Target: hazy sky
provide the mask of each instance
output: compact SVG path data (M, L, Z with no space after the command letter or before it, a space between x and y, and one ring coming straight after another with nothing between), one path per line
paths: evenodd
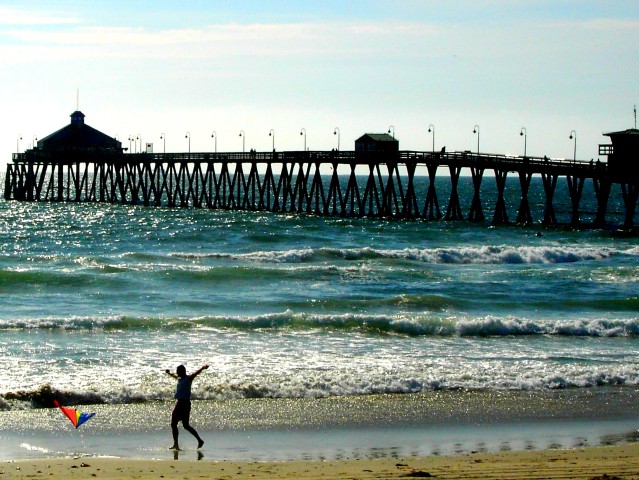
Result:
M66 125L76 106L76 91L88 124L128 144L129 135L138 136L162 152L161 133L166 135L166 151L187 151L189 131L192 151L213 151L212 131L217 133L219 151L242 151L241 130L245 132L246 149L271 150L273 128L277 150L303 149L302 127L310 150L336 148L335 126L340 128L341 149L352 149L354 139L366 132L386 132L392 124L401 149L431 150L433 138L428 125L435 125L435 149L477 150L475 125L479 125L481 152L523 154L522 126L527 130L527 154L572 158L574 143L568 138L573 128L577 133L577 157L587 159L597 156L597 145L608 141L601 133L633 127L633 106L639 103L639 2L635 0L574 0L508 1L492 0L248 1L55 1L0 1L0 105L3 115L0 139L0 164L9 161L12 153Z

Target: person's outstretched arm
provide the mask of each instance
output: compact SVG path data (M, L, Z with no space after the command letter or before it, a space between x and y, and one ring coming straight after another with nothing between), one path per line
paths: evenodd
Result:
M176 379L178 379L178 375L172 372L168 369L166 369L165 372L167 374L173 378Z
M209 368L209 366L207 365L205 365L203 366L191 374L191 378L195 378L197 376L205 370Z

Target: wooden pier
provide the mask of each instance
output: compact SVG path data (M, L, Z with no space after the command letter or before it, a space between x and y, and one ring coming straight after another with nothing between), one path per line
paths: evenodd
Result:
M413 151L379 152L336 151L217 153L173 153L165 154L70 151L52 152L34 149L13 156L13 162L7 166L4 192L5 200L65 202L106 202L137 205L279 212L333 216L440 220L491 221L496 224L509 223L505 193L508 175L515 175L519 180L519 203L515 223L530 224L537 221L549 226L558 224L553 200L559 179L563 177L569 193L571 226L580 224L580 204L585 182L593 182L597 208L594 224L604 226L612 184L620 184L625 211L623 228L632 228L639 190L638 175L615 175L605 162L555 160L542 157L518 157L460 152L423 152ZM545 197L543 219L532 218L528 195L533 175L542 177ZM493 175L496 188L492 211L485 213L481 193L486 171ZM471 174L474 189L472 198L459 198L458 185L462 169ZM437 173L443 171L450 179L450 190L444 203L440 202L435 182Z
M632 229L639 187L639 129L608 133L613 144L600 145L599 155L607 155L607 162L588 162L461 152L436 152L400 151L397 139L386 134L366 134L356 140L354 151L311 151L227 153L126 153L119 141L87 125L83 112L74 111L68 125L38 141L31 150L14 154L6 172L4 194L6 200L64 202L106 202L137 205L279 212L320 215L435 220L467 220L480 222L486 219L481 195L485 172L493 172L497 196L492 201L492 223L509 223L506 195L508 174L515 174L519 180L519 202L516 223L528 225L534 222L528 197L532 176L542 177L545 201L542 223L548 225L558 224L553 201L559 178L565 177L570 200L570 225L580 225L580 205L585 181L593 182L597 208L594 225L605 225L612 184L620 184L625 214L623 227ZM458 187L462 170L472 175L473 193L468 206L463 209ZM451 187L443 214L436 186L437 172L446 169Z

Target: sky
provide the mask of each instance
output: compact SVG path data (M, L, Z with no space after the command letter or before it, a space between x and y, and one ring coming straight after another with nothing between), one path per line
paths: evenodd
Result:
M354 148L354 140L365 133L393 132L403 150L448 149L479 151L502 154L524 154L524 143L528 155L568 158L588 159L597 158L598 144L610 142L602 133L634 127L633 108L639 101L639 2L635 0L481 0L316 0L290 0L178 1L160 0L56 1L0 1L0 104L3 116L0 134L0 165L10 161L12 153L30 148L35 141L67 125L77 106L86 116L86 123L136 149L137 138L161 152L202 151L224 151L259 150L325 150Z

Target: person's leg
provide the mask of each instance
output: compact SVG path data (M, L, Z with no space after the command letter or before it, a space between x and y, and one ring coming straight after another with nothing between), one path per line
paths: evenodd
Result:
M184 416L182 418L182 423L184 428L195 437L198 441L198 448L202 447L204 443L203 441L194 428L190 426L190 401L188 407L184 412Z
M178 425L180 418L178 405L177 402L172 413L171 424L172 433L173 439L173 445L171 449L179 450L178 435L179 437Z
M204 442L193 427L191 427L188 421L188 420L182 422L185 429L186 430L192 434L198 441L198 447L196 448L200 448L203 446Z

